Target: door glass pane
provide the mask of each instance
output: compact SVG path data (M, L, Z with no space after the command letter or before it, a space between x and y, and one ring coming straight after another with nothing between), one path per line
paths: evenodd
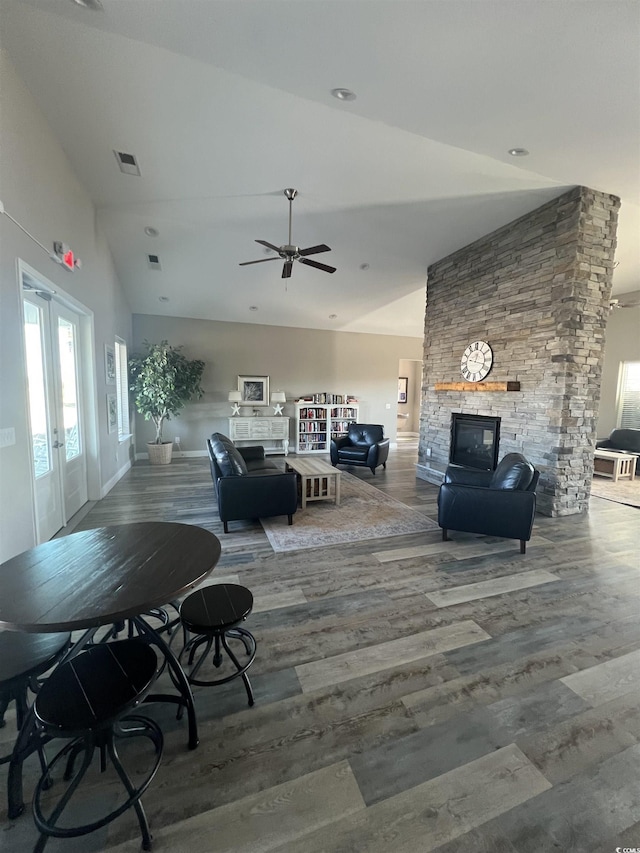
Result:
M42 342L42 320L41 311L31 303L25 300L25 328L26 360L28 380L28 388L35 478L41 477L51 470L50 447L46 408L46 396L44 380L44 360Z
M58 317L58 335L60 370L62 389L63 419L66 457L68 461L80 455L80 442L78 416L75 325L62 317Z

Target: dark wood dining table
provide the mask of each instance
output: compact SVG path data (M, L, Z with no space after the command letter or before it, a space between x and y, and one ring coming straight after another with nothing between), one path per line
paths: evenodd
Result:
M34 547L0 564L0 629L37 633L84 631L81 639L72 647L71 654L78 653L100 627L128 620L139 634L161 652L176 690L176 694L153 694L147 700L174 702L188 711L189 749L198 745L197 723L190 684L170 646L145 615L173 601L200 583L215 568L221 553L220 542L214 534L198 526L168 522L139 522L92 529L70 534ZM22 761L33 749L33 737L26 728L33 729L33 720L27 720L17 739L9 772L9 817L16 817L22 810Z

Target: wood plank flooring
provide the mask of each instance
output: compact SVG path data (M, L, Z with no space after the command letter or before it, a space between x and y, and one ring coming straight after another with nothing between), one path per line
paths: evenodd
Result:
M207 463L204 459L176 459L168 468L139 463L79 521L77 529L145 520L178 521L207 527L222 541L222 558L207 584L225 580L246 585L254 593L255 607L246 624L258 641L257 657L250 672L257 704L249 709L241 682L194 690L202 743L193 753L186 749L186 726L167 705L144 706L166 733L161 768L142 800L152 825L155 853L267 853L372 853L390 850L412 853L613 853L617 847L640 846L640 568L638 553L638 509L593 497L589 515L553 519L537 516L526 555L519 555L519 542L452 532L452 542L441 542L440 531L275 555L258 522L232 522L227 536L219 522ZM408 441L392 451L386 470L351 469L353 474L435 520L437 487L415 479L416 444ZM124 853L141 849L135 814L129 812L109 826L81 839L49 840L46 851ZM6 767L0 770L2 818L0 849L20 853L32 850L36 834L29 811L12 823L5 816ZM115 802L121 790L113 775L95 773L82 788L79 810ZM15 732L10 713L0 735L0 753L5 751ZM30 759L25 786L28 796L38 773L37 761ZM131 745L129 759L143 772L146 754Z

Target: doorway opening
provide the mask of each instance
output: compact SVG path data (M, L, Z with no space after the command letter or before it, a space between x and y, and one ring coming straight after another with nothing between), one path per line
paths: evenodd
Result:
M397 441L404 441L415 440L419 435L422 376L422 361L411 359L399 359L398 366L397 428Z

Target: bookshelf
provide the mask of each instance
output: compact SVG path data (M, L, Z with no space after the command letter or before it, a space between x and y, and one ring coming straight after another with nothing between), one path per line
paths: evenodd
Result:
M340 404L323 404L311 402L297 402L296 407L296 439L295 450L297 454L320 453L328 453L331 438L340 437L347 433L349 424L358 421L359 407L358 403Z

